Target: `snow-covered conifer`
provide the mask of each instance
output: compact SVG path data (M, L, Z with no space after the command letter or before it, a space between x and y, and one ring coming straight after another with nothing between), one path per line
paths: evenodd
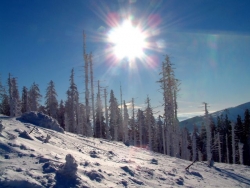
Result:
M59 106L57 114L57 118L58 122L63 129L65 130L65 117L64 116L65 112L65 108L63 100L61 100Z
M86 116L85 106L81 103L79 103L79 110L78 123L76 133L79 134L83 135L87 134L87 128L85 118L86 120L85 114Z
M177 115L177 105L176 98L178 89L177 88L178 84L176 79L175 78L174 73L171 62L169 56L166 55L165 60L162 64L162 72L160 73L162 76L158 82L162 83L161 84L161 87L163 91L164 109L164 131L163 144L164 152L168 155L175 155L178 151L178 135L176 132L178 124ZM176 141L174 140L177 139Z
M77 132L78 121L79 105L79 95L76 84L75 85L74 78L74 69L71 70L70 81L70 86L67 92L67 99L65 103L65 130L70 132L75 133Z
M190 150L188 148L189 144L188 135L188 131L186 127L182 129L181 134L181 158L186 160L190 160Z
M56 119L57 119L57 114L58 102L56 96L57 98L57 94L55 88L54 82L51 80L48 85L47 90L46 88L45 103L45 107L47 111L48 115Z
M235 129L234 131L235 127L235 123L232 122L231 124L232 130L232 164L235 164L235 153L236 155L235 149L235 145L236 147L235 142Z
M95 131L95 109L94 94L94 86L93 71L93 66L92 57L92 53L90 53L89 58L90 71L91 87L91 92L92 108L92 115L93 127L93 131ZM94 132L93 135L95 134Z
M120 101L119 116L119 121L118 136L118 140L120 140L124 142L124 137L125 139L124 134L124 124L123 120L124 122L124 116L123 105L122 92L122 88L120 84Z
M229 153L228 140L228 135L226 134L225 138L226 136L226 161L229 165Z
M24 86L22 90L22 103L21 101L22 108L21 109L22 113L29 112L30 111L29 108L30 107L29 104L29 99L28 92L29 94L27 87Z
M133 135L130 135L134 138L132 139L133 141L133 145L136 146L137 144L137 134L138 130L137 125L135 122L135 113L134 102L134 98L132 98L132 104L131 102L132 106L132 110L131 125L131 132L132 130L131 134Z
M40 98L43 96L40 94L40 90L38 84L37 84L34 82L31 87L29 91L29 106L30 104L29 110L32 111L38 111L38 109L40 105Z
M164 138L163 133L164 132L163 129L164 127L163 126L162 117L163 116L159 115L157 121L158 130L159 134L158 135L159 141L158 146L159 144L159 152L164 153L163 149L162 151L163 147L163 144L162 139Z
M105 88L104 90L104 94L105 108L105 121L106 122L105 125L106 123L105 127L106 137L109 141L111 139L109 127L108 111L107 104L107 93Z
M10 108L9 101L9 97L5 92L2 97L1 106L1 112L0 113L5 115L10 116Z
M9 116L10 114L10 108L9 101L10 103L9 98L9 97L6 91L4 86L2 84L0 79L0 114L3 114Z
M152 150L152 131L153 133L152 129L154 122L154 118L152 110L150 103L150 101L149 97L147 97L146 102L145 117L146 124L148 137L148 144L149 150Z
M1 103L3 99L3 96L5 92L4 86L2 85L1 78L1 74L0 77L0 101ZM0 102L0 113L2 112L2 107Z
M128 124L129 118L127 106L125 102L125 100L123 105L124 107L124 116L123 127L124 143L129 142L128 133Z
M204 119L206 130L206 148L207 158L208 166L211 166L212 164L212 159L211 144L211 128L210 126L208 112L207 107L207 103L204 103L205 107L205 115Z
M9 88L10 94L10 98L9 96L10 102L9 101L10 106L10 116L20 116L21 114L21 103L18 90L17 82L16 78L9 78L9 84L10 90Z
M142 148L143 143L142 142L142 131L143 117L143 111L139 109L138 110L137 114L137 118L139 133L139 139L140 147Z
M197 159L197 132L198 130L195 124L194 127L192 137L192 161L198 160Z
M96 116L95 135L93 135L97 138L105 138L106 134L105 136L105 126L103 114L103 107L101 97L100 88L100 84L98 79L98 88L96 104Z
M87 127L91 126L90 123L90 114L89 97L89 86L88 88L89 82L89 65L91 56L90 58L89 56L86 52L86 36L84 32L83 33L83 49L84 47L83 52L84 63L85 77L85 110L86 112L85 117L84 121L85 119L85 126ZM92 69L91 71L93 71Z
M220 163L222 158L221 149L221 143L220 139L221 141L219 131L217 134L217 139L218 149L219 161Z
M243 148L244 144L239 142L238 141L239 155L239 160L240 164L244 164L243 161Z
M119 112L117 100L114 95L113 89L112 91L111 89L109 104L110 102L109 108L110 116L109 114L110 118L110 132L112 140L118 141L116 140L118 140L118 136L119 120L118 122L119 118Z
M14 104L13 106L13 100L12 93L13 89L12 84L12 79L10 73L9 74L8 81L9 95L9 102L10 112L10 116L13 117L14 116L13 111L14 111L13 108Z

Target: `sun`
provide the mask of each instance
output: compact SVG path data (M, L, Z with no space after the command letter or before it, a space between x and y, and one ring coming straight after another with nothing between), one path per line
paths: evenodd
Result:
M113 44L113 50L112 50L116 57L120 59L125 58L131 59L138 58L142 58L144 54L144 51L143 51L146 47L146 40L145 42L146 37L140 29L141 28L133 26L130 20L126 20L119 26L111 30L108 36L108 38L109 42Z

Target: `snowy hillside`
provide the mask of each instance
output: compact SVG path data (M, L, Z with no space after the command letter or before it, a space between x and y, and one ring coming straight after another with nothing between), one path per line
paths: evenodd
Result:
M244 113L246 109L250 109L250 102L246 103L245 103L238 106L229 108L222 110L211 113L211 114L216 124L217 115L218 116L219 116L223 115L224 117L227 115L229 120L232 121L236 121L238 115L240 115L244 120ZM193 130L193 127L195 123L198 127L202 125L203 120L204 116L196 116L194 117L180 122L180 126L182 127L186 127L190 130Z
M99 139L85 137L66 132L62 133L40 127L36 127L30 135L30 139L25 138L18 136L25 131L28 133L33 129L34 125L27 123L22 123L14 118L4 117L0 117L5 128L2 132L0 138L0 187L23 187L27 188L52 187L94 187L98 188L103 187L185 187L250 187L250 168L242 165L234 165L215 163L214 167L210 168L203 162L196 162L188 170L184 170L191 162L147 151L147 150L131 146L127 147L122 143ZM46 144L46 138L48 134L51 137ZM65 160L67 155L67 163Z

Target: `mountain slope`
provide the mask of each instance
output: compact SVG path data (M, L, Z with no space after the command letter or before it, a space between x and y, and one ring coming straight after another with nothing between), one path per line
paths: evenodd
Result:
M102 139L89 138L65 132L65 134L48 129L36 127L30 135L30 139L25 138L18 136L24 131L29 132L33 129L34 125L27 123L22 123L14 118L0 117L5 128L2 132L0 138L0 187L33 187L37 188L44 187L145 187L250 187L250 168L242 165L233 165L216 163L215 167L209 168L204 162L197 162L189 168L189 172L185 169L191 162L152 152L132 146L128 147L122 143L110 141ZM51 138L48 143L44 142L48 134ZM64 162L67 155L67 163Z
M249 102L237 106L218 111L209 114L213 117L213 118L216 124L217 116L223 115L224 117L227 115L229 120L232 121L236 121L237 119L237 117L239 114L242 118L243 121L244 117L244 113L246 109L250 109L250 102ZM187 127L188 130L193 130L193 127L195 123L198 127L202 125L204 117L205 116L196 116L194 117L180 122L180 126L183 127Z

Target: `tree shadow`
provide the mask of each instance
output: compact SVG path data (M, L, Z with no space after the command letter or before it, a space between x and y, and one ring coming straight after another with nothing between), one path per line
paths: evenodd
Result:
M215 167L214 168L214 169L229 176L231 178L236 180L249 186L250 186L250 179L248 179L242 176L226 170Z

